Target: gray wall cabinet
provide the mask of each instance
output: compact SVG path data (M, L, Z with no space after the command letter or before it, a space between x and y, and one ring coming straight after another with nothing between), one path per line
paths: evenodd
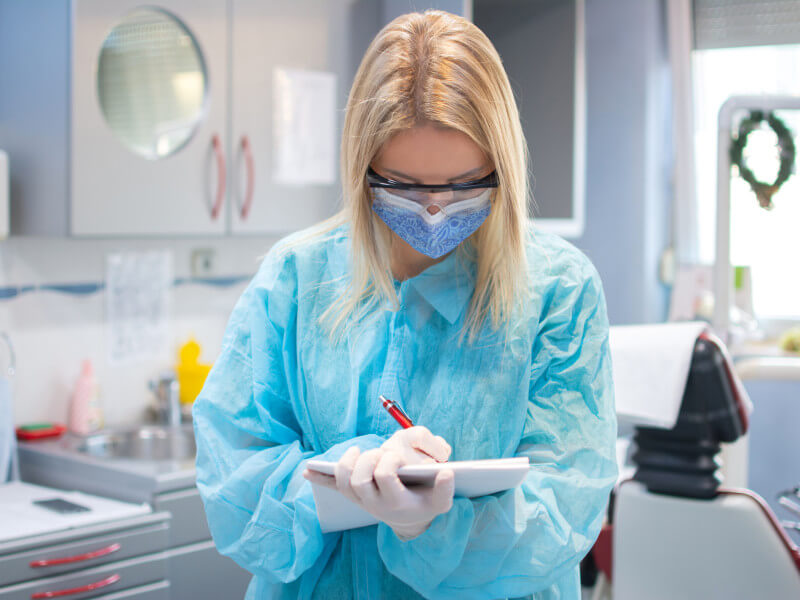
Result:
M365 47L362 37L373 37L379 22L353 33L361 24L352 0L163 0L146 7L136 0L64 0L41 3L0 0L0 55L14 59L0 61L0 146L9 153L12 235L86 236L209 235L232 233L284 233L312 224L334 213L339 202L338 149L344 105L355 68L351 44ZM305 107L326 127L298 131L305 121L291 116ZM332 92L321 99L314 92L315 81L328 79ZM286 162L296 166L286 177ZM286 84L285 73L295 74ZM309 164L308 172L296 167Z

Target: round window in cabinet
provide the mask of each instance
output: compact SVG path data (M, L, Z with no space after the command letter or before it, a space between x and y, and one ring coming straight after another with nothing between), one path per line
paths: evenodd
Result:
M195 39L183 23L169 12L155 8L139 8L126 15L106 36L100 52L97 67L97 93L104 118L116 138L131 151L150 160L157 160L175 153L189 141L203 118L206 106L208 82L203 56Z

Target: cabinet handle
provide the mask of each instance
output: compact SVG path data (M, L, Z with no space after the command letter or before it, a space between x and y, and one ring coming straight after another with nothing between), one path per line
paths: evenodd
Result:
M31 600L37 600L78 594L89 591L104 588L117 582L121 579L119 574L113 574L105 579L78 587L74 588L35 593L31 595Z
M249 136L243 135L241 139L241 149L244 157L247 175L247 182L244 201L240 210L240 215L242 220L246 220L252 205L254 189L254 163Z
M46 567L84 561L104 556L119 551L122 546L118 543L114 543L106 547L83 554L67 557L51 559L45 559L33 561L28 564L32 568Z
M218 176L216 198L211 211L211 219L215 221L218 217L222 207L224 199L226 184L226 176L225 159L221 141L218 134L214 134L212 138L212 146L216 157Z

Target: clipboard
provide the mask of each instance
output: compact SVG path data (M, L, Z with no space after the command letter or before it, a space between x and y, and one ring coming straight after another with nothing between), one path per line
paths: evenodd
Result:
M530 465L528 457L514 457L510 458L429 463L402 466L398 470L398 475L403 483L410 486L421 485L433 485L436 474L443 469L452 469L455 477L455 496L472 498L504 491L515 487L521 483L529 471ZM378 522L373 516L336 491L326 487L312 484L312 488L318 516L323 533L338 531L372 525ZM312 459L305 464L307 469L330 475L334 474L335 462Z

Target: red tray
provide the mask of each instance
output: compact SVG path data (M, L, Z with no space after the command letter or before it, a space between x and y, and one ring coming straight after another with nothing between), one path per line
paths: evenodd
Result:
M37 440L58 437L62 435L67 429L65 425L57 423L46 423L48 424L23 425L16 428L16 435L18 440L25 441Z

